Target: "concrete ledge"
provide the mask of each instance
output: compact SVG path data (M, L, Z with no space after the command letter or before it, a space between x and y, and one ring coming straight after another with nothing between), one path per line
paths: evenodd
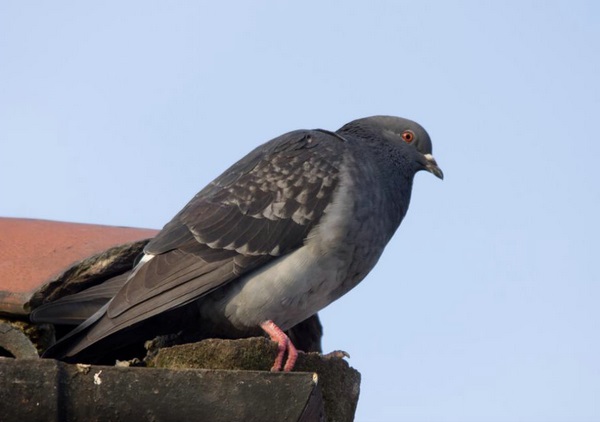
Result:
M316 373L275 373L259 371L237 371L190 369L171 370L155 368L113 367L82 365L71 365L47 359L19 360L0 358L0 399L1 417L3 422L44 421L58 421L62 422L122 420L131 421L179 421L190 420L222 422L229 421L283 422L288 421L324 421L323 403Z
M146 364L151 367L167 368L177 370L183 368L198 368L224 370L269 371L277 352L277 347L275 343L263 337L233 340L209 339L194 343L179 345L171 347L161 348L156 351L150 350L150 356L146 360ZM336 351L326 355L315 353L299 353L294 371L313 372L318 373L320 389L322 393L327 421L332 422L349 422L353 421L359 397L360 387L360 373L349 365L343 357L348 355L343 352Z

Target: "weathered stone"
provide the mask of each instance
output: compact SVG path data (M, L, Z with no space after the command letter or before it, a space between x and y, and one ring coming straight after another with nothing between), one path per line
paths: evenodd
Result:
M47 359L23 360L0 358L0 413L3 422L44 421L76 422L111 421L173 421L194 420L212 422L276 422L297 421L308 422L324 420L323 405L317 377L310 373L278 373L247 371L222 371L191 369L172 370L151 368L130 368L83 365L71 365Z
M231 340L208 339L197 343L180 345L161 349L147 362L148 366L174 369L193 368L239 370L257 370L268 371L271 367L277 353L277 347L275 343L263 338L249 338L251 339ZM300 353L294 371L314 372L318 374L328 421L353 421L358 400L360 381L360 373L349 366L347 362L337 353L327 356L316 353Z
M93 256L87 258L64 270L65 271L45 285L33 295L30 301L27 305L27 309L33 309L43 303L54 301L62 297L79 292L132 269L135 259L142 251L148 240L142 240L113 247Z
M37 325L17 320L11 320L0 318L0 356L5 356L19 358L33 358L38 357L40 353L54 341L53 328L46 324Z
M321 384L326 413L329 421L353 421L359 397L361 376L359 372L350 366L338 353L334 353L327 357L317 353L307 353L300 356L295 366L295 371L310 371L318 373Z

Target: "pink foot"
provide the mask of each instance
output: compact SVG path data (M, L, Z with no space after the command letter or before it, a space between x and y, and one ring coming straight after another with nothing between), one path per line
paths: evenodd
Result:
M287 360L282 370L288 372L292 370L297 359L298 354L297 350L287 335L271 320L267 320L260 325L263 330L270 336L271 340L277 342L278 346L278 353L274 363L271 369L272 372L277 372L281 370L285 353L287 349L288 355Z

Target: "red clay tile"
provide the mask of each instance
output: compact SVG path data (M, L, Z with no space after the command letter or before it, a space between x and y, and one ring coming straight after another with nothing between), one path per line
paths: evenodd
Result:
M8 218L0 218L0 312L5 301L13 304L26 302L35 291L78 261L117 245L154 237L159 230L86 224L30 219Z

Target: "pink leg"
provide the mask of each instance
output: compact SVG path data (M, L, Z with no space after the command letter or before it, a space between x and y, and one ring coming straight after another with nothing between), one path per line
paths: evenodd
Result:
M288 358L282 370L288 372L292 370L295 364L298 354L297 350L287 335L271 320L261 323L261 328L270 336L271 340L278 343L278 353L274 363L271 369L272 372L276 372L281 370L286 349L288 353Z

